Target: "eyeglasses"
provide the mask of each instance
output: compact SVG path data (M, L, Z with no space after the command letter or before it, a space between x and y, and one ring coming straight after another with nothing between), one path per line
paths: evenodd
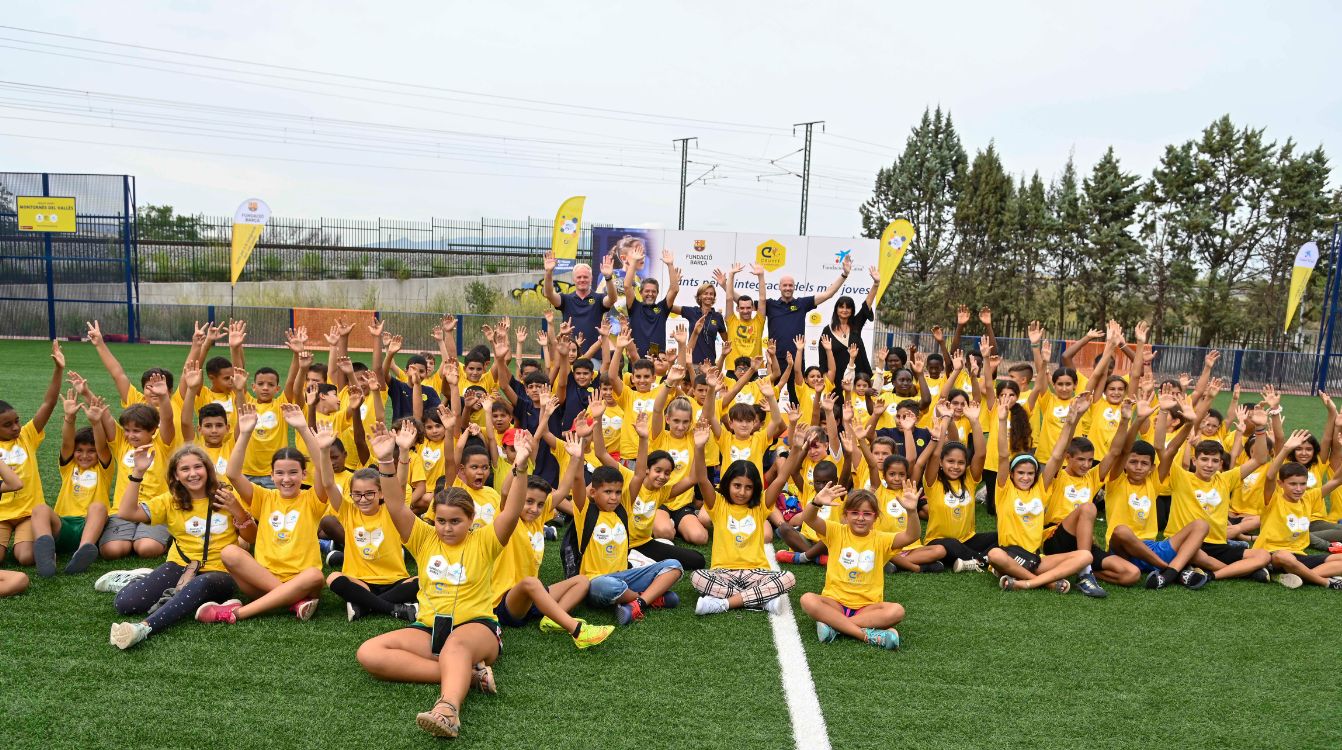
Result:
M878 515L874 512L868 511L854 511L849 514L860 519L873 519Z
M377 499L379 493L376 491L368 491L366 492L351 492L350 498L357 501Z

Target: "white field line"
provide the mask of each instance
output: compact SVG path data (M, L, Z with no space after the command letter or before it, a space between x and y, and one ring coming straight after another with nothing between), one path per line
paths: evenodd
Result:
M784 595L781 614L769 616L779 661L782 681L797 750L831 750L825 722L788 595ZM772 568L777 570L778 566L771 556L769 561ZM772 552L772 544L765 548Z

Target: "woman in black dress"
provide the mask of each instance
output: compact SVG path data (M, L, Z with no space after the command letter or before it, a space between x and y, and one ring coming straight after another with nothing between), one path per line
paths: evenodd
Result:
M832 341L831 354L835 361L835 376L841 383L850 360L849 344L857 344L855 372L871 374L873 371L862 335L864 327L875 318L872 308L879 286L879 273L873 264L869 269L872 276L872 285L859 311L856 306L854 299L846 295L838 298L833 309L831 322L822 332L822 336L829 336ZM819 365L822 371L827 369L828 362L826 350L819 348Z

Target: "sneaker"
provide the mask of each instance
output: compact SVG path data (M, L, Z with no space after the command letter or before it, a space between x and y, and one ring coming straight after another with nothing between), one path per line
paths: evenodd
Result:
M668 591L648 604L653 608L658 609L669 609L676 608L680 602L679 596L673 591Z
M46 578L54 577L56 572L55 539L50 535L43 535L36 538L33 542L34 565L39 576Z
M767 601L763 606L763 610L771 615L783 615L783 607L786 600L786 595L779 595Z
M870 628L863 628L868 644L888 650L896 650L899 648L900 640L898 632L893 628L886 629Z
M1299 575L1292 573L1283 573L1278 576L1277 582L1289 589L1298 589L1303 585L1304 581Z
M556 541L558 538L558 529L551 525L545 525L543 533L545 541Z
M1190 566L1180 572L1180 583L1191 590L1196 590L1205 586L1211 579L1209 575L1202 571Z
M94 586L95 591L102 593L117 593L131 583L151 573L153 569L145 568L138 569L109 571L96 580Z
M579 631L579 635L574 640L575 645L580 651L605 642L615 630L614 626L606 625L592 625L584 623Z
M935 562L920 565L919 573L940 573L945 572L946 568L945 564L941 561L933 561Z
M312 618L316 611L318 606L319 600L315 598L310 598L296 602L289 608L300 621L308 621Z
M1061 579L1061 580L1053 582L1050 586L1053 590L1060 594L1066 594L1070 592L1071 588L1071 583L1066 579Z
M1337 542L1332 542L1328 545L1327 550L1329 554L1342 554L1342 541L1335 541Z
M1227 544L1229 547L1246 549L1250 546L1249 542L1243 540L1231 539L1232 540L1227 540Z
M893 561L885 563L883 567L884 573L888 575L896 573L899 569Z
M327 567L338 569L343 567L344 555L343 551L339 550L332 550L324 555L324 562Z
M977 560L963 560L957 559L952 566L953 573L981 573L984 569L982 564Z
M826 644L831 643L837 638L838 634L837 630L825 623L821 622L817 622L816 627L817 636L820 642Z
M1145 588L1150 589L1158 589L1165 588L1178 579L1178 574L1171 575L1167 569L1150 571L1145 580Z
M351 602L347 602L346 605L347 621L352 622L365 616L366 612L364 609Z
M333 541L329 539L318 539L320 554L324 560L334 549Z
M1008 575L1002 575L999 579L999 586L1004 591L1010 591L1014 590L1017 580Z
M555 621L547 616L543 616L539 623L539 630L543 633L555 634L560 633L570 634L564 628ZM581 619L577 619L578 622L583 624L584 628L587 627L586 621Z
M484 694L491 695L497 694L497 686L494 674L491 667L483 663L479 663L473 666L470 687Z
M151 632L150 626L142 622L137 623L124 622L112 624L110 631L109 643L122 650L125 650L145 640Z
M99 556L98 549L95 544L90 543L86 544L82 544L72 555L63 572L66 574L74 574L83 573L94 562L98 560Z
M1327 584L1327 588L1333 590L1342 590L1342 577L1331 577Z
M1093 575L1083 575L1078 577L1078 587L1082 594L1089 597L1098 598L1103 598L1107 597L1108 593L1098 582Z
M206 602L199 607L195 614L195 620L204 623L215 623L236 624L236 610L241 607L241 602L235 598L222 603Z
M626 626L631 624L636 621L640 621L644 619L644 613L639 602L636 600L627 604L618 605L616 609L616 616L617 624L621 626Z
M702 596L696 601L695 612L696 615L706 615L722 613L729 610L729 604L726 599L706 596Z
M822 566L827 566L828 558L828 554L820 554L813 562L816 564Z
M393 605L392 617L401 621L413 623L417 621L419 607L417 603L410 603Z
M1249 576L1249 579L1261 583L1268 583L1272 580L1268 568L1264 567L1256 570Z
M794 564L803 564L807 562L804 554L788 550L777 550L775 556L776 560L781 563Z

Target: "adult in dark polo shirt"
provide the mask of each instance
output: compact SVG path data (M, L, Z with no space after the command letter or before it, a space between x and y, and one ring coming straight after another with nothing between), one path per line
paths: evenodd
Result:
M662 250L662 260L668 271L668 288L665 298L658 300L659 283L655 277L639 279L645 263L645 250L642 241L634 244L626 261L625 292L631 335L638 352L645 356L661 352L665 347L667 319L671 313L679 289L681 273L674 265L674 257L670 250Z
M721 313L715 309L717 298L716 286L712 283L704 283L698 289L695 296L697 305L675 306L672 311L682 316L690 332L692 343L691 357L694 364L716 362L718 354L718 340L728 341L725 319ZM704 319L704 323L696 338L693 332L700 319ZM722 276L725 287L725 276L719 268L715 275Z
M803 297L794 297L796 285L795 279L789 275L781 277L779 283L779 299L767 299L765 311L768 336L776 342L778 361L785 364L788 352L795 354L794 338L805 334L807 313L834 296L848 277L852 267L852 260L850 256L843 259L841 274L819 295Z
M553 278L557 260L551 250L544 255L544 277L542 290L550 304L560 311L563 320L572 324L575 340L580 333L586 347L598 340L598 329L603 316L614 304L617 298L613 277L613 262L609 255L602 260L601 267L606 286L604 297L598 297L592 288L593 274L591 266L587 264L576 264L572 270L575 291L561 294L555 288Z

